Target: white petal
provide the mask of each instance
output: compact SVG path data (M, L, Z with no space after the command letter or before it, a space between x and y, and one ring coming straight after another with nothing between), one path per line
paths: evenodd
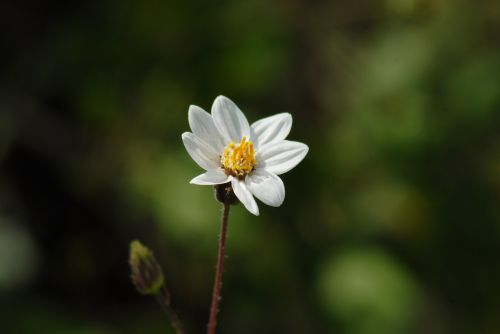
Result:
M213 185L222 184L228 182L229 182L229 176L228 176L224 173L222 169L217 169L213 170L210 170L194 178L190 181L191 184L204 185Z
M208 144L214 147L215 151L222 152L225 146L224 141L219 131L215 126L212 116L201 108L197 106L191 105L188 112L188 118L189 124L193 133L198 137L203 140Z
M252 124L251 128L252 128L254 136L253 139L258 145L258 147L262 147L265 145L283 140L287 137L291 129L292 125L292 116L288 113L281 113L276 115L264 118Z
M277 175L282 174L290 170L303 160L309 149L308 146L302 143L298 142L284 140L275 144L269 145L265 147L257 153L257 157L256 157L259 168L264 168L268 171Z
M255 171L246 177L245 182L248 188L252 193L256 197L264 203L270 206L278 207L283 203L285 196L285 190L284 185L281 179L277 176L265 170L260 169Z
M250 127L246 118L239 108L229 99L223 96L218 96L214 101L211 112L215 125L222 135L229 141L240 142L243 136L250 138Z
M205 142L199 138L195 135L189 132L182 133L182 139L185 147L189 154L196 163L205 170L209 170L219 168L220 162L218 153L210 146Z
M233 190L235 194L238 198L241 203L245 206L245 208L253 214L259 216L259 210L254 198L252 194L248 189L244 181L242 181L236 178L232 178L231 182Z

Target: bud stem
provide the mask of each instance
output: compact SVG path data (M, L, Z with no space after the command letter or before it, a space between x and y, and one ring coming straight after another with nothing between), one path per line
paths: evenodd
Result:
M217 321L217 317L220 298L220 291L222 283L222 277L224 269L225 247L226 238L227 234L227 230L229 211L230 205L227 200L224 203L222 215L221 220L221 225L219 241L218 257L217 262L213 291L211 307L207 334L215 334L215 332Z
M156 294L156 298L160 305L167 315L173 328L174 328L176 334L184 334L185 332L183 326L176 313L171 306L170 301L170 293L164 285L160 291Z

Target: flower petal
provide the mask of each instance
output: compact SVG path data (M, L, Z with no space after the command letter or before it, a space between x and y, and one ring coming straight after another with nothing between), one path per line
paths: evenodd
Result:
M252 193L256 197L264 203L270 206L278 207L282 204L285 198L285 190L284 185L281 179L277 176L265 170L260 169L255 171L246 177L245 182L248 188Z
M229 182L229 176L228 176L224 173L222 169L213 169L215 170L210 170L194 178L190 181L191 184L204 185L213 185L222 184L228 182Z
M229 141L240 142L243 136L250 138L250 127L246 118L239 108L229 99L223 96L218 96L214 101L211 112L215 125L222 135Z
M204 141L192 133L188 132L182 133L182 139L185 147L192 159L201 167L206 170L209 170L219 168L220 163L218 153L210 146Z
M198 137L203 140L208 144L212 146L217 152L222 152L225 146L224 141L219 131L215 126L212 116L201 108L194 105L190 105L188 113L188 118L189 124L193 133Z
M261 151L257 153L258 168L263 168L272 173L279 175L284 173L290 170L303 160L309 149L307 145L299 142L283 140L283 141L264 147Z
M245 182L233 177L231 181L232 187L235 194L248 211L257 216L259 215L259 210L254 198L252 194L248 189Z
M258 145L258 147L262 147L265 145L283 140L287 137L291 129L292 125L292 118L291 114L287 113L281 113L276 115L264 118L252 124L251 128L252 128L254 136L254 140Z

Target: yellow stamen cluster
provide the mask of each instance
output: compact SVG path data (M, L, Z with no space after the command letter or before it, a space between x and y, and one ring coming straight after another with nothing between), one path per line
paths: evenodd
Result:
M250 173L254 168L256 164L254 146L252 142L247 140L248 139L244 136L239 144L232 142L225 147L223 154L221 157L221 165L225 170L228 175L236 176L241 178Z

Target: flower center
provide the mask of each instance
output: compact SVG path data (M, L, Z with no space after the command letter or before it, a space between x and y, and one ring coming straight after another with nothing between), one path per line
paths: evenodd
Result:
M225 147L220 161L222 166L225 170L228 175L236 176L241 178L250 173L254 168L256 164L254 146L252 142L247 140L248 139L244 136L239 144L232 142Z

